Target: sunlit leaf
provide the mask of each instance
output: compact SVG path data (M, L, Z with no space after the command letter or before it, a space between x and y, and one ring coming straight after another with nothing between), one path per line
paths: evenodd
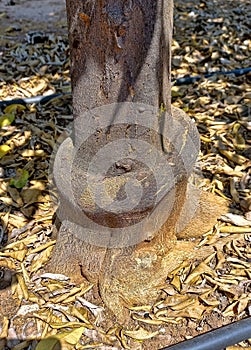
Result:
M28 149L21 152L22 157L41 157L45 155L45 154L44 150L40 149L41 150L36 150Z
M61 343L61 341L67 342L68 344L75 345L78 343L85 328L86 327L81 327L77 328L72 330L72 331L61 333L59 333L53 336L44 339L40 341L36 348L36 350L53 350L53 349L57 343L57 342Z
M4 144L6 145L0 145L0 159L6 155L11 149L8 145Z
M76 345L81 337L81 336L85 329L86 328L82 326L82 327L77 328L72 330L72 331L59 334L57 334L58 339L63 339L68 343L72 345Z
M52 250L54 249L54 246L49 246L48 248L44 250L38 255L36 260L33 260L31 266L30 265L29 270L30 272L34 272L43 267L44 264L50 259Z
M138 340L144 340L152 338L159 334L159 332L157 331L153 332L149 331L146 330L141 327L137 330L131 331L124 331L124 334L129 337Z
M192 282L194 280L199 276L205 273L206 273L212 276L216 276L216 273L207 265L203 262L202 262L189 274L185 282L188 283Z
M4 316L2 320L2 326L0 332L0 339L2 339L7 338L8 334L8 331L9 321L8 317L6 317Z
M21 249L23 250L18 250L7 252L0 252L0 257L3 256L9 257L17 260L21 262L23 261L26 255L27 251L27 249Z

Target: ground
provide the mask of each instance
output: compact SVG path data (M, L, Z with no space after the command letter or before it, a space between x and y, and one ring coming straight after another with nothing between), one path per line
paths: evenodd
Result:
M198 241L198 246L203 247L210 252L207 257L194 262L186 261L177 269L167 276L166 284L160 287L159 297L154 305L127 305L131 310L131 324L127 326L117 324L113 317L96 296L96 291L87 282L76 286L67 276L43 274L42 268L48 262L55 243L54 227L55 209L52 190L48 183L49 163L58 140L69 128L72 120L69 69L69 57L64 3L59 1L8 1L0 1L1 30L0 45L0 92L2 100L60 93L67 93L43 104L21 106L13 103L6 107L2 106L0 117L1 130L0 163L0 214L1 218L0 245L0 349L51 349L49 343L37 345L38 341L50 335L56 340L63 339L62 349L97 349L108 350L125 349L140 350L161 348L250 315L250 290L251 268L250 264L251 202L250 186L251 182L250 168L251 96L250 75L219 75L187 85L173 86L172 93L174 105L186 111L195 121L201 136L200 164L202 172L204 189L228 200L231 213L222 217L212 229ZM177 0L175 5L172 76L174 80L184 76L249 67L251 46L250 33L251 15L249 1L185 1ZM251 342L247 341L229 349L250 348ZM36 37L29 31L41 31Z
M58 0L53 1L51 0L44 0L40 1L36 0L33 1L29 0L1 0L0 3L1 23L1 27L7 29L7 32L11 32L11 27L15 31L19 31L23 34L27 32L27 30L38 30L45 29L50 31L54 31L58 33L59 30L63 29L64 33L66 32L66 21L65 2Z

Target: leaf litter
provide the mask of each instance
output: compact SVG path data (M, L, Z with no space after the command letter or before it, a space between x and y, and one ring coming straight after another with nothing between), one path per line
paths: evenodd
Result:
M131 315L130 326L121 326L109 319L109 312L102 303L95 305L90 297L94 287L86 281L77 286L62 274L44 273L43 266L49 261L55 242L53 225L55 209L50 196L51 190L48 181L48 170L51 154L60 137L70 128L69 124L72 120L71 97L67 95L53 99L45 104L11 104L3 109L0 117L1 135L0 158L0 214L1 218L0 251L0 348L23 349L53 349L58 341L64 349L155 349L177 342L250 315L251 253L250 247L251 219L251 163L250 158L251 102L250 75L241 76L215 76L195 82L190 85L172 86L173 104L182 109L195 120L201 136L201 147L200 160L205 189L229 200L231 212L223 216L215 226L198 241L198 247L212 246L215 252L201 261L192 262L186 261L167 276L166 284L159 286L159 297L154 305L128 305ZM224 1L211 2L177 1L175 5L175 31L173 43L173 78L247 67L249 63L251 44L249 34L250 12L246 1L231 3ZM49 34L44 42L35 44L26 39L21 42L1 38L1 46L4 53L0 59L1 80L0 87L2 99L22 98L70 91L68 43L66 37ZM249 340L228 349L249 348L251 344Z

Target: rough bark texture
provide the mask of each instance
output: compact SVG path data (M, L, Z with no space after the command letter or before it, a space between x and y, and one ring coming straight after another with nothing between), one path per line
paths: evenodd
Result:
M172 29L172 0L99 0L83 1L67 0L67 7L69 30L69 36L71 48L73 96L74 113L76 117L86 109L92 108L109 103L130 101L146 103L155 106L159 106L160 102L164 102L166 106L170 111L170 52Z
M67 7L72 68L73 108L75 118L92 108L116 102L139 102L158 107L163 105L167 112L166 116L171 116L170 54L172 30L172 0L67 0ZM93 246L76 238L73 232L63 226L61 227L53 257L49 269L70 274L76 280L84 277L98 286L102 299L122 322L126 316L126 309L123 304L151 303L158 296L158 286L164 282L167 274L186 258L200 254L192 252L193 245L182 243L179 248L174 248L177 242L175 228L183 206L186 200L187 177L179 165L178 159L173 158L177 163L176 171L181 173L176 186L175 202L169 219L151 239L130 247L113 249ZM223 206L208 203L207 217L210 225L214 223ZM188 130L183 112L176 109L172 116L185 125L185 132L182 136L184 147ZM196 235L201 234L205 231L203 214L196 218ZM161 149L161 140L147 132L144 136L147 141L149 136L157 148ZM180 237L192 237L193 223L186 227L186 233L179 233ZM136 212L123 217L117 221L131 220ZM162 120L160 124L163 128L168 128L168 120ZM118 168L112 177L116 180L121 175ZM105 220L94 212L94 219ZM135 137L140 132L140 128L133 131ZM110 218L114 226L115 218Z

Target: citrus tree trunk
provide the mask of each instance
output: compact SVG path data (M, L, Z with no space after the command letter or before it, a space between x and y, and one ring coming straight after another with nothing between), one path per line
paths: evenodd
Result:
M157 106L163 101L170 112L170 50L172 31L173 5L171 0L148 0L140 1L130 0L106 1L93 0L89 1L67 0L67 8L72 67L73 102L75 115L79 115L87 108L92 108L109 103L131 101Z
M128 305L153 302L157 298L159 285L163 284L167 274L187 256L180 249L179 254L173 252L176 243L177 223L187 197L187 183L199 150L199 137L196 129L184 112L171 108L171 83L170 78L173 5L171 0L66 0L67 8L71 57L74 124L74 134L60 146L55 162L54 175L60 196L59 216L62 223L50 266L53 271L69 273L75 279L84 278L98 286L102 299L121 321L125 318Z

